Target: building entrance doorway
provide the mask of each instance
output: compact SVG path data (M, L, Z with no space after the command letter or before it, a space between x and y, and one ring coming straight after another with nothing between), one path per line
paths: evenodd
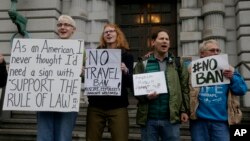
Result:
M170 31L171 48L170 51L177 55L177 2L174 0L118 0L116 1L115 20L118 25L119 25L126 36L130 46L131 52L134 56L135 61L137 61L137 58L142 56L151 50L150 39L152 32L160 28L164 28Z

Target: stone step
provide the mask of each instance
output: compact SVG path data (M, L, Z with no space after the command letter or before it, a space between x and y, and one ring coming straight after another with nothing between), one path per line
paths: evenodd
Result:
M3 129L31 129L35 130L36 128L36 119L3 119L1 125L0 123L0 128ZM75 131L85 131L86 127L86 121L81 121L77 120L75 128ZM128 130L132 133L140 133L139 126L134 123L129 122L129 124L130 130ZM105 131L108 131L108 129L105 129Z
M0 140L3 141L35 141L36 139L36 130L24 129L26 130L10 129L0 129ZM78 131L74 131L72 137L72 141L86 141L86 139L85 132ZM140 134L134 133L129 133L129 141L140 141ZM103 134L103 138L102 141L110 141L111 135L110 133L106 132ZM185 136L181 136L181 141L191 141L191 140L190 136L187 136L183 135Z
M11 117L11 118L18 119L36 119L36 112L31 112L25 111L21 112L23 111L14 111L16 112L12 112ZM86 120L87 112L80 111L79 113L78 111L78 120ZM136 111L130 110L128 111L129 117L136 117Z
M35 141L36 139L36 112L14 111L12 111L10 119L3 119L1 120L0 129L0 141ZM80 111L78 115L78 120L77 118L76 126L73 133L73 140L71 141L85 141L86 120L87 110L87 105L83 103L80 107ZM138 125L137 126L135 121L136 115L136 105L130 105L128 108L130 121L129 122L130 126L129 133L129 141L140 141L140 129ZM191 141L189 129L189 125L190 124L186 123L185 124L181 124L181 141ZM243 119L242 123L245 124L250 124L250 108L247 108L243 107L242 109L241 107L243 114ZM102 141L110 141L110 133L108 129L109 128L105 128Z
M0 129L0 140L3 141L35 141L36 139L36 130L26 129L21 130L15 129ZM74 131L72 135L72 141L85 141L86 139L85 132L78 131ZM129 141L139 141L140 139L140 135L135 133L130 133L129 136ZM110 133L106 132L104 132L103 135L103 141L108 140L109 140L111 136Z
M19 118L19 119L23 118L27 119L27 118L29 119L36 118L36 112L34 111L12 111L11 114L11 118ZM78 114L79 117L86 117L87 113L87 105L85 104L81 106L79 111ZM134 105L129 105L128 108L129 117L132 117L136 115L136 108L138 108Z
M0 128L3 129L36 129L36 119L4 119L3 121L2 119L2 124L0 124ZM77 120L75 128L75 131L85 131L86 129L86 121L81 121ZM140 130L139 125L138 125L135 123L133 123L129 122L129 132L132 133L140 133ZM181 135L189 135L189 127L188 123L184 124L181 124ZM104 130L108 132L108 129L107 128Z

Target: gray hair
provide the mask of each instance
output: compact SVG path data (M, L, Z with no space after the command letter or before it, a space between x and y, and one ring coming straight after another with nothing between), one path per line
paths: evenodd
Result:
M69 20L69 25L70 23L73 27L77 27L76 26L75 20L70 16L66 15L62 15L58 18L58 22L59 22L66 19L68 22Z
M217 41L213 39L208 40L204 41L199 45L199 52L202 52L207 50L208 48L207 49L207 44L211 43L214 44L216 44L219 48L219 45Z

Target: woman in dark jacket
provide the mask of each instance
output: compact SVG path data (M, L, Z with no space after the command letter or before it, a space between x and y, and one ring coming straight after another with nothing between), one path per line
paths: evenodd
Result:
M103 132L107 122L110 130L113 141L128 141L128 130L129 126L127 106L128 106L128 93L127 88L132 87L133 61L133 56L126 51L129 49L128 44L124 35L118 26L114 24L108 24L104 26L103 33L100 40L100 44L98 48L103 49L122 49L122 54L121 59L122 83L121 96L88 96L89 104L87 115L87 128L86 137L87 141L101 141Z

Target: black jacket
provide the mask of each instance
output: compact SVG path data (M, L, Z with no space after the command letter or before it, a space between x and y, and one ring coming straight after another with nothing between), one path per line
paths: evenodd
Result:
M0 64L0 86L1 88L5 86L7 81L7 76L8 76L6 68L6 63L4 60L4 62Z

